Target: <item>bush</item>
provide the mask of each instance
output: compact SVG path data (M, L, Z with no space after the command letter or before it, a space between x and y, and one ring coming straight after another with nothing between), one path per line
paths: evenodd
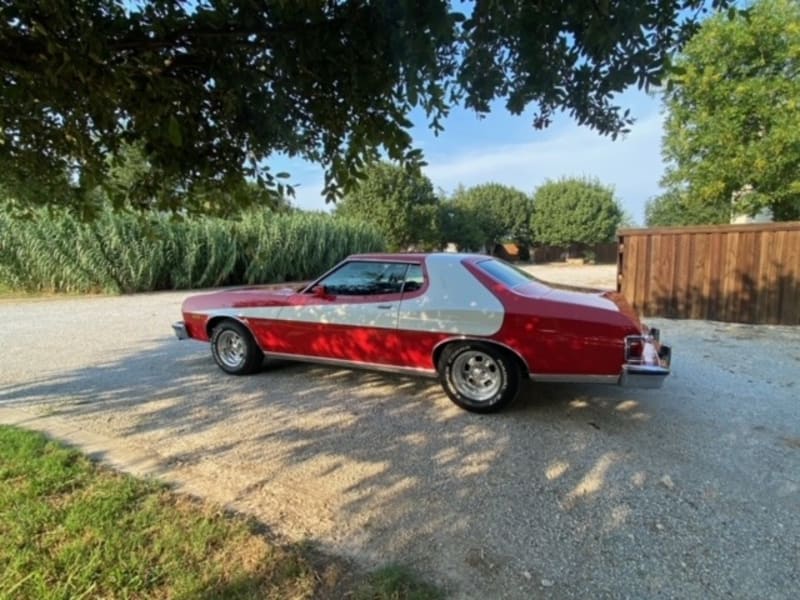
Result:
M28 220L15 220L0 214L0 279L8 288L42 292L91 292L126 293L168 289L180 289L226 285L267 283L308 279L329 268L350 253L383 250L384 241L372 226L318 214L300 213L278 214L268 211L247 212L236 220L207 217L177 219L164 215L141 216L107 211L91 222L83 222L66 213L41 211Z
M576 243L591 244L610 242L614 240L616 231L623 219L623 213L614 195L613 189L603 185L596 179L582 178L563 178L557 181L548 180L538 188L534 194L534 210L531 220L531 227L536 241L547 245L562 246Z

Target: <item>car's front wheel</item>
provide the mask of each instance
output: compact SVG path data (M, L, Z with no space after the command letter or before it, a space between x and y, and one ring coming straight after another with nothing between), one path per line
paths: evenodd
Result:
M520 383L520 370L516 361L505 352L489 344L478 342L463 342L446 347L439 360L438 368L440 380L444 389L452 401L459 406L469 411L483 413L497 411L509 403L516 397Z
M238 322L231 320L226 320L215 327L210 340L212 355L218 366L224 371L230 374L239 375L251 374L258 370L263 362L263 354L248 329Z

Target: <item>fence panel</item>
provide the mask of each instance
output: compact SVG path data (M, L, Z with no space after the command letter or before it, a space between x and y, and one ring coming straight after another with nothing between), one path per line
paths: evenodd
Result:
M617 274L617 288L636 309L647 316L705 319L733 322L800 325L800 222L622 230L618 233Z

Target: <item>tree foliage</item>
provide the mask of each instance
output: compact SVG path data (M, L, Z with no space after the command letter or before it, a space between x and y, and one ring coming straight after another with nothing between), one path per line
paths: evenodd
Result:
M489 249L496 243L509 240L524 244L531 243L529 223L533 209L532 201L525 193L515 188L497 183L488 183L471 187L457 189L451 198L451 202L474 220L482 234L482 244Z
M444 248L451 243L455 244L460 251L477 251L482 249L486 243L486 239L478 212L471 207L462 205L449 198L440 198L439 215L440 246Z
M560 246L576 243L592 244L612 241L623 217L623 213L610 187L602 185L599 181L585 178L564 178L557 181L547 181L536 190L533 199L535 209L531 222L534 239L538 242Z
M371 223L384 235L390 251L406 250L411 247L430 248L439 244L438 221L439 210L437 198L429 179L417 172L384 162L371 165L365 170L364 177L357 188L348 193L336 208L336 215Z
M141 208L157 208L157 199L152 197L148 198L139 194L139 188L152 178L153 166L147 159L140 143L123 145L116 155L108 158L109 168L105 184L87 192L88 201L83 207L85 212L95 212L99 214L110 205L116 209L130 209L138 205ZM225 217L233 217L253 207L275 211L286 211L292 208L287 196L277 194L261 182L254 180L242 180L225 188L200 182L191 190L192 202L203 213ZM177 182L161 181L161 189L179 197L187 192L181 190Z
M742 194L734 211L754 214L763 208L771 208L777 219L797 218L800 214L800 4L794 0L759 0L745 14L733 12L730 19L722 15L707 20L676 61L674 74L670 76L665 94L667 116L663 152L670 164L663 184L683 194L688 214L681 220L694 223L728 222L732 198L740 191L752 188L752 193ZM726 203L729 211L719 210Z
M659 82L668 57L695 29L706 0L565 0L546 2L507 0L458 4L443 0L366 1L362 0L267 0L260 2L149 0L49 0L45 2L0 1L0 172L4 186L18 205L85 204L86 191L105 184L110 167L106 156L117 156L122 144L140 143L152 168L133 192L149 208L206 211L206 199L192 193L199 184L206 190L234 188L250 177L281 193L286 174L269 171L267 161L276 152L322 164L326 172L325 192L331 199L351 191L365 165L382 156L414 166L422 162L421 152L412 148L410 112L420 107L436 132L451 106L459 104L483 114L499 98L514 115L533 107L535 127L543 127L562 109L580 123L614 136L631 124L627 111L613 103L614 94L633 84L646 87ZM728 5L730 0L712 0L713 7ZM235 198L219 196L213 202L234 202Z
M725 199L708 202L700 202L685 191L673 188L668 190L661 195L648 200L645 206L645 222L648 227L667 226L680 226L709 223L718 223L729 222L731 210L730 201Z

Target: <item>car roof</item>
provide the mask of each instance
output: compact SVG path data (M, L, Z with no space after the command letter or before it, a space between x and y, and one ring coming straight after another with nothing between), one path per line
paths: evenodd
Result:
M450 259L454 262L460 261L466 259L481 259L490 258L489 256L477 254L453 253L441 252L439 253L375 253L355 254L348 257L348 260L378 260L385 261L422 262L431 257L435 257L439 260L445 260Z

